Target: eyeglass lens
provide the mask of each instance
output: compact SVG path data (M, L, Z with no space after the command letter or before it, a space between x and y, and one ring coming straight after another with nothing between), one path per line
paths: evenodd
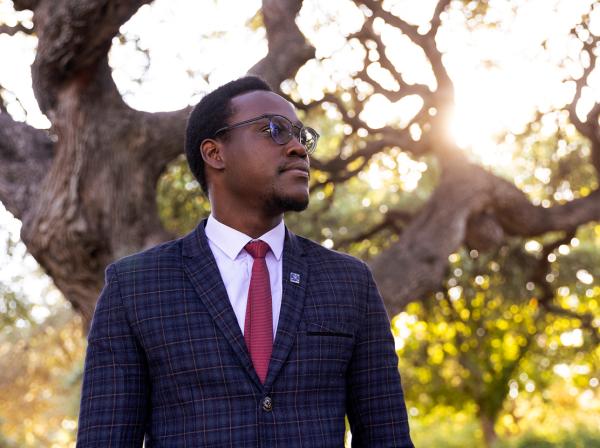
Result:
M270 117L270 129L271 135L274 141L279 144L286 144L291 140L292 136L296 136L301 144L305 147L308 152L314 150L316 140L315 136L310 128L302 128L295 126L289 121L283 117L277 116Z

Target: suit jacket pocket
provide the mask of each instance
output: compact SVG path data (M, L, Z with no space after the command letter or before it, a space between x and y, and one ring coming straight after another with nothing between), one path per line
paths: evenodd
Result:
M354 339L354 330L352 326L343 322L329 321L322 321L320 322L310 322L306 323L306 334L309 336L340 337L351 339Z
M343 377L354 348L354 336L355 330L352 325L337 321L329 321L307 322L303 321L300 325L297 335L295 348L292 352L287 371L292 375L297 374L301 377L306 387L317 389L323 387L330 389L344 387Z

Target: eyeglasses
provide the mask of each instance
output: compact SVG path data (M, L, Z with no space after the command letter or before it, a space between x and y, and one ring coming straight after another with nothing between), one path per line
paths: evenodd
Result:
M273 141L280 145L286 145L294 136L302 145L308 154L313 153L317 145L317 142L320 136L313 128L309 127L295 125L290 120L283 116L274 114L266 114L237 123L223 127L217 130L214 135L216 137L219 133L243 126L265 119L269 119L269 127L268 131Z

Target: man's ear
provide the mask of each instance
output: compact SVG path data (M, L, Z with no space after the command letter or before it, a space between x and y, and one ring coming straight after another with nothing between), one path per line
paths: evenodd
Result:
M200 151L205 164L217 170L221 170L225 168L224 149L222 143L216 140L212 139L204 139L200 145Z

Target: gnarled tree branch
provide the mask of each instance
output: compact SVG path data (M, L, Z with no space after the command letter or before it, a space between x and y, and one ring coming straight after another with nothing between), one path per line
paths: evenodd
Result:
M25 27L22 23L18 23L14 26L10 26L5 24L1 25L0 26L0 34L6 34L10 36L14 35L19 32L21 32L27 34L33 34L34 32L33 28L31 28Z
M30 208L32 203L38 195L41 183L49 167L54 154L54 145L47 131L39 130L20 122L13 120L11 116L5 113L0 113L0 163L2 167L0 179L0 199L9 211L16 216L21 216Z
M295 19L302 5L302 0L262 0L262 11L269 47L268 54L250 69L249 73L259 76L268 82L274 90L280 93L280 83L293 76L304 63L313 57L315 53L314 47L308 43L296 24Z
M152 0L131 0L116 2L105 0L61 0L57 1L41 0L35 6L34 23L38 36L38 47L32 70L35 92L41 111L48 114L55 108L60 100L58 96L66 86L76 84L89 84L90 72L98 70L100 64L104 64L113 38L117 33L120 26L128 20L142 4L150 2ZM111 84L106 84L107 90Z
M455 156L453 163L461 166L444 170L439 184L432 196L415 218L404 230L401 239L373 260L371 266L390 313L397 313L409 302L438 289L444 277L449 255L459 248L465 241L469 241L469 219L484 213L492 213L487 217L495 223L487 229L492 235L485 235L485 228L477 228L477 238L471 238L472 241L498 241L496 233L498 229L507 234L525 237L539 236L550 231L573 229L582 224L600 219L600 189L586 197L574 200L568 203L547 208L533 205L517 187L474 164Z

